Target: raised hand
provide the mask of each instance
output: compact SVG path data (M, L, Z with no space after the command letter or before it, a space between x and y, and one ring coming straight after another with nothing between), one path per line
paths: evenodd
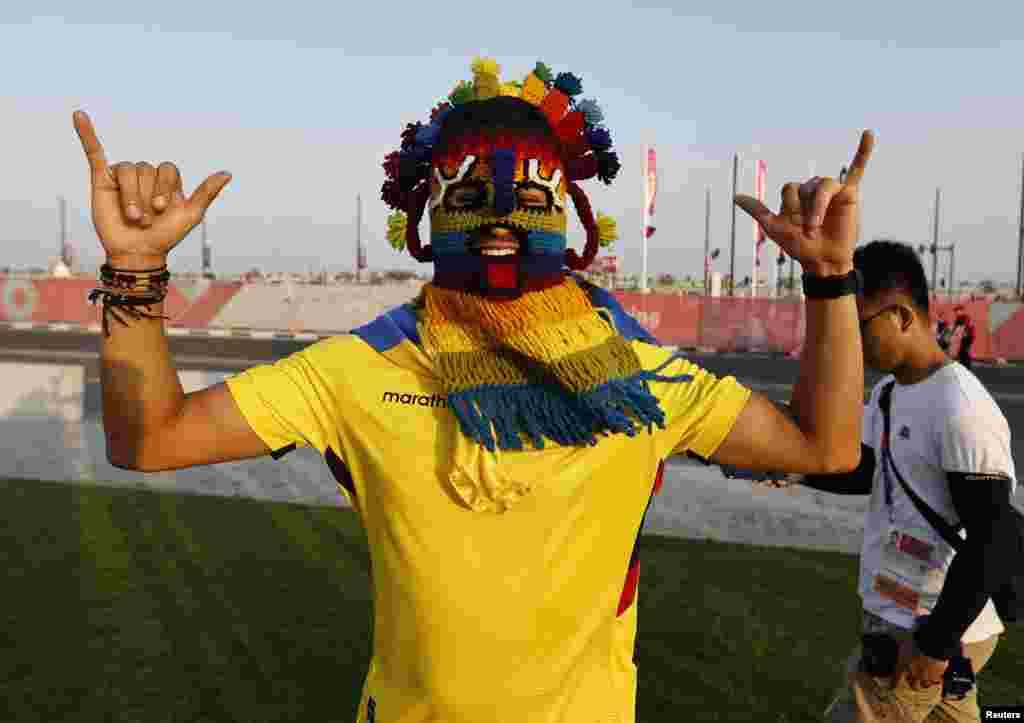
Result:
M110 263L119 268L135 270L157 268L165 263L167 254L202 220L207 210L232 177L224 171L211 175L187 198L183 193L180 173L174 163L164 162L157 167L145 162L134 163L123 162L110 166L88 115L82 111L74 113L73 122L90 167L92 214L93 223Z
M860 235L860 198L859 187L874 146L874 134L868 130L863 132L858 149L843 183L831 178L815 177L801 184L790 183L783 186L781 208L779 214L774 214L757 199L746 195L737 195L735 202L761 225L767 235L789 254L800 262L805 271L821 275L845 274L852 269L853 253Z

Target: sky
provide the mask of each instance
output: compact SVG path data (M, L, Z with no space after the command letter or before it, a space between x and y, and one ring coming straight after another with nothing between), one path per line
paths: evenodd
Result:
M614 184L584 183L595 209L616 217L622 237L614 249L627 273L641 269L642 147L650 144L658 153L659 189L647 264L651 273L701 274L705 231L705 190L712 191L711 246L722 250L714 268L728 271L733 153L741 157L740 191L751 193L755 159L767 162L767 202L776 208L782 184L815 175L836 175L852 157L862 128L875 129L878 142L863 185L863 240L883 236L918 243L931 241L936 188L941 188L939 241L956 244L957 278L1014 280L1024 144L1024 94L1020 86L1020 59L1024 57L1024 3L982 1L950 4L864 0L854 3L664 3L580 2L504 4L456 0L443 3L219 3L127 4L99 1L7 3L0 6L0 61L6 70L0 95L0 240L3 266L43 266L58 248L57 196L69 200L69 232L84 263L94 265L103 257L89 218L87 167L70 119L78 107L90 113L110 160L174 161L182 170L188 193L208 174L227 169L234 177L207 216L216 270L231 274L257 266L267 271L352 270L355 262L356 196L363 197L363 231L370 268L430 270L390 248L384 237L388 210L379 199L383 156L397 148L404 124L427 119L430 108L470 73L474 56L494 57L502 66L502 79L523 79L538 60L582 78L584 96L599 101L624 166ZM736 276L750 273L752 221L736 213ZM198 270L202 261L198 228L171 255L173 270ZM582 228L572 217L569 243L582 246Z

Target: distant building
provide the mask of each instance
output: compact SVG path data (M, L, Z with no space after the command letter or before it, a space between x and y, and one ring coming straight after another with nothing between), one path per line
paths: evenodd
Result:
M49 272L52 277L57 278L71 278L73 273L63 258L52 259L49 268Z

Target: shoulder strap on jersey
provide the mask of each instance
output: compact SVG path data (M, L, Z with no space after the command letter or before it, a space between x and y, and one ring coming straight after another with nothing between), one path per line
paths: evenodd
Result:
M960 528L950 524L926 503L908 484L899 471L892 456L890 445L890 419L891 397L895 381L889 381L881 391L878 402L883 416L883 429L882 452L883 464L887 465L905 492L922 515L953 549L958 551L965 541L958 534Z

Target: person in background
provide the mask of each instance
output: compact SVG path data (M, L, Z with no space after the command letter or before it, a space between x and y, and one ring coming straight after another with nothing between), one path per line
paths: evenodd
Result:
M952 333L952 329L944 315L938 318L936 325L936 339L939 346L944 352L948 354Z
M976 331L974 321L966 312L963 307L956 307L955 311L956 315L953 332L960 331L960 345L957 354L957 359L962 365L968 369L972 369L973 363L973 358L971 354L972 348L976 339Z
M860 721L958 722L980 721L976 684L962 697L944 694L943 679L951 665L962 671L968 660L973 676L984 669L1005 629L990 597L1012 573L1010 550L1016 535L1012 499L1016 484L1009 425L995 401L969 368L950 359L939 345L929 322L929 299L925 271L911 246L878 240L856 250L854 261L864 280L858 306L866 365L886 374L874 388L864 412L862 457L860 467L850 474L791 476L790 481L835 494L870 495L860 558L859 592L863 602L862 644L847 661L847 682L826 714L833 723ZM895 477L897 470L915 493L945 520L959 520L966 529L966 545L957 553L929 523ZM886 439L882 404L888 395L890 438ZM884 463L882 453L887 443L893 464Z

